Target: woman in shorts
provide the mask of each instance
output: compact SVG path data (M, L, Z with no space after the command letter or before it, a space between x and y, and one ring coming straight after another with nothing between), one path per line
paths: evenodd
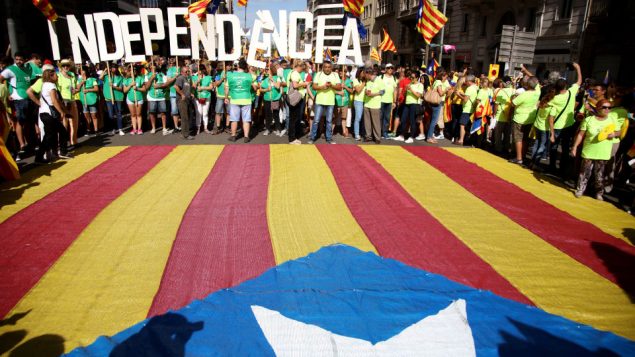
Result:
M126 69L127 76L124 80L124 91L126 94L126 101L130 112L132 127L131 135L143 135L142 126L142 110L144 98L144 94L147 89L144 84L144 77L141 73L139 66L134 69L134 77L131 68Z

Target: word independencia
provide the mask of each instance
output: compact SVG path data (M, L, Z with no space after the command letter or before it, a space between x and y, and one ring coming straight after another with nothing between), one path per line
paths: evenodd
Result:
M89 58L94 64L101 61L115 61L123 58L127 62L139 62L154 54L151 42L165 40L166 35L164 26L157 26L153 32L150 26L151 17L157 25L165 23L162 9L152 8L139 8L139 14L130 14L118 15L112 12L103 12L84 15L84 29L73 14L67 16L68 29L75 63L82 63L81 45ZM240 23L238 17L232 14L207 14L206 21L201 22L196 14L189 14L191 27L177 26L177 18L187 15L187 7L167 8L168 36L171 56L191 56L198 60L201 46L210 60L231 61L238 59L241 55ZM275 27L269 10L259 11L253 26L247 60L249 64L264 69L265 63L256 58L257 50L269 50L272 40L281 56L287 56L298 59L310 59L313 49L311 43L297 43L298 23L302 21L307 31L313 27L313 14L309 12L290 12L288 17L285 10L279 11L279 26ZM344 29L338 64L345 64L350 57L355 64L363 64L359 36L355 20L348 19ZM318 16L315 55L315 62L322 63L325 37L326 23L324 16ZM58 36L54 27L49 20L49 29L54 59L59 60L60 54ZM145 54L133 54L131 43L142 40ZM232 42L230 46L225 46L225 22L232 27ZM179 48L178 37L189 35L191 42L191 48ZM108 37L112 39L113 47L107 46L106 21L110 22L112 30ZM130 25L136 22L141 24L141 33L132 33ZM226 47L235 49L227 54Z

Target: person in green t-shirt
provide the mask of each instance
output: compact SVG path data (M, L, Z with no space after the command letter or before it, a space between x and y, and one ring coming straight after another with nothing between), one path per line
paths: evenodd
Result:
M294 145L301 144L299 138L302 134L301 122L304 114L304 107L306 102L305 97L306 99L307 88L309 84L301 74L305 66L303 62L297 59L294 65L293 70L289 75L289 80L287 84L289 89L292 87L298 91L301 96L300 101L293 105L289 102L289 112L288 137L289 143Z
M325 130L326 142L333 145L332 136L332 121L335 103L335 93L342 89L341 81L337 73L332 71L333 68L331 62L324 62L322 65L322 71L315 74L313 80L312 88L316 91L314 112L315 114L310 133L309 142L310 144L317 140L319 125L321 118L324 113L326 122Z
M238 64L237 71L228 74L226 86L225 90L229 93L230 99L225 99L226 104L230 104L231 135L228 140L234 142L237 140L237 132L238 122L242 120L243 124L244 143L250 142L251 107L252 99L251 91L257 89L256 84L250 73L248 73L248 66L245 60L241 59Z
M43 71L42 60L40 55L36 53L32 53L34 54L31 54L31 58L27 63L31 68L31 80L33 83L36 79L41 78Z
M525 91L512 100L512 105L514 108L514 113L512 125L512 135L517 156L509 161L513 163L522 165L524 157L528 148L529 133L537 115L537 107L540 97L540 87L538 79L529 72L523 67L521 67L529 78L525 83Z
M572 63L577 75L577 81L567 89L567 82L563 79L557 80L555 84L556 94L550 103L551 110L548 119L550 135L549 171L553 173L557 173L556 163L559 159L559 170L562 177L570 176L573 161L568 154L570 147L575 135L576 128L574 125L576 121L575 114L576 97L582 82L582 75L580 66L576 63Z
M159 113L161 117L162 125L162 135L169 135L174 131L167 128L167 108L166 97L169 96L169 87L176 81L176 77L168 78L164 72L165 68L164 66L162 70L153 63L150 68L150 72L147 77L148 78L147 85L148 89L147 94L148 108L148 112L152 128L151 130L151 134L156 134L156 117Z
M620 132L615 130L617 122L613 117L609 115L612 106L609 100L605 99L601 99L596 104L597 114L584 119L580 126L578 134L572 147L570 153L574 158L577 154L577 147L584 141L581 154L582 160L575 196L580 197L584 194L590 177L593 174L595 178L596 199L603 200L604 188L604 176L605 166L611 156L611 152L613 143L612 139L619 137ZM606 130L613 126L613 131L607 133ZM605 138L600 137L601 133L606 134Z
M378 70L371 68L366 68L365 73L367 80L365 89L364 116L364 124L366 132L366 141L375 141L378 145L381 141L381 98L385 91L385 85L382 79L378 76L379 72Z
M124 93L123 92L123 77L119 75L117 64L112 63L107 66L111 69L109 74L107 69L103 71L100 78L103 82L103 88L102 92L113 131L113 135L115 132L115 119L116 121L116 127L120 136L125 135L122 129L123 127L122 117Z
M221 130L222 117L225 116L225 128L229 128L229 119L227 107L225 103L225 99L227 96L225 91L226 73L226 64L223 62L219 62L217 66L216 73L214 80L214 86L216 89L215 118L215 127L211 134L215 135L220 134Z
M176 58L171 56L168 60L168 68L166 72L166 77L170 80L174 79L174 81L170 87L169 93L168 95L170 99L170 111L173 121L175 131L180 131L179 120L178 96L175 87L175 82L180 73L180 68L176 66Z
M210 76L207 66L201 64L200 70L197 74L196 78L193 83L193 86L196 90L196 98L197 96L196 106L197 110L196 115L196 119L197 133L201 131L201 125L203 125L204 132L208 134L212 132L208 129L209 123L209 111L211 100L211 92L214 88L214 84L212 76Z
M263 93L264 106L263 108L264 112L266 131L262 134L266 136L275 131L275 135L279 135L280 131L280 120L279 116L280 112L281 88L282 79L278 77L273 65L271 65L267 70L267 72L260 85L260 92Z
M349 124L348 119L348 113L350 109L350 97L353 90L353 85L345 66L341 66L338 71L342 84L342 89L336 92L336 112L335 116L336 120L333 124L333 131L337 125L341 125L342 131L342 135L346 138L350 138L348 127Z
M99 88L94 67L82 66L81 71L81 79L79 83L80 91L80 100L83 109L83 113L87 123L86 136L95 136L98 131L98 119L97 114L98 108L97 108ZM90 131L91 122L93 126L93 132Z
M24 62L26 59L26 55L20 52L15 54L14 64L8 66L0 72L0 83L4 83L8 81L8 87L12 103L15 110L15 120L14 125L20 146L20 150L19 154L23 154L28 142L27 138L29 137L28 133L33 127L31 117L29 110L29 100L27 91L33 79L31 66Z
M127 75L123 82L124 89L124 93L126 93L126 102L127 102L131 117L132 127L131 135L143 135L142 126L142 110L144 94L147 90L147 84L141 71L141 67L138 66L134 68L134 72L127 66Z
M459 121L460 128L458 140L452 142L456 145L463 145L466 133L467 132L466 127L469 123L471 127L471 116L478 104L478 100L477 98L479 89L475 82L475 76L470 74L465 77L465 90L463 91L458 90L454 93L462 100L462 112Z
M549 138L548 121L548 117L551 110L550 104L556 93L555 87L550 87L545 94L540 100L538 106L536 118L533 124L532 132L535 139L534 145L532 149L532 158L529 167L532 169L537 169L541 160L546 156Z

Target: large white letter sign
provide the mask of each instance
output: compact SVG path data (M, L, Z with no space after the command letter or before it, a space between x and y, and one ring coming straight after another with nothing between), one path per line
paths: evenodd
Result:
M157 8L141 8L139 9L141 20L141 24L144 43L145 53L148 56L153 56L152 43L153 40L163 40L165 37L165 32L163 22L163 15L161 9ZM152 15L156 24L157 30L156 32L151 32L150 27L150 23L149 19Z
M114 12L104 12L100 13L95 13L94 18L99 46L99 52L101 61L114 61L118 60L124 56L124 47L119 18ZM104 26L104 21L108 20L112 24L113 32L114 53L108 53L107 43Z
M242 32L240 28L240 23L238 18L236 15L228 14L216 14L216 31L218 35L218 61L231 61L239 59L241 55L241 48L240 35ZM232 44L233 52L228 55L225 50L224 22L229 22L232 27Z
M140 16L137 14L127 14L125 15L120 15L119 18L123 39L125 51L125 62L140 62L145 60L144 54L137 55L133 55L131 45L132 42L137 41L141 41L141 37L139 33L130 34L129 23L132 22L140 22Z
M73 15L67 15L68 28L72 45L73 59L75 63L80 64L82 63L80 45L80 41L88 56L90 61L94 63L99 63L99 54L92 15L87 14L84 15L86 27L86 33L84 33L75 16Z
M280 56L286 57L288 53L287 48L288 50L288 29L287 14L286 10L279 10L279 27L275 28L271 36Z
M198 17L198 15L190 13L189 15L190 21L190 25L192 49L192 59L200 59L199 42L203 44L203 47L209 60L216 60L215 49L215 26L214 15L207 14L206 26L207 30L205 31L202 26Z
M191 52L189 48L178 48L178 35L187 35L187 27L178 27L176 20L177 16L182 16L187 14L187 8L176 8L172 7L167 9L168 13L169 38L170 48L170 54L173 56L190 56Z
M346 59L349 57L353 57L353 62L357 65L363 65L363 61L361 53L360 41L360 37L358 31L356 20L349 18L347 21L344 32L342 44L340 49L340 53L338 59L338 65L342 65L346 64ZM353 49L350 49L350 43L349 43L352 38Z
M326 17L322 16L318 16L317 19L316 43L315 54L315 63L323 63L324 45L325 37Z
M300 59L311 59L312 46L310 43L306 43L302 42L304 45L304 50L300 52L301 51L297 51L298 45L296 40L297 36L298 19L303 19L305 24L305 31L309 31L313 26L313 14L309 12L291 12L289 18L289 50L288 54L291 58Z
M53 56L53 59L57 61L61 58L60 54L58 38L57 34L52 22L48 19L49 36L50 35L51 44Z
M266 50L267 48L264 43L260 39L263 23L260 19L256 19L254 23L253 28L249 50L247 58L247 63L251 66L259 68L266 68L266 63L262 61L256 59L256 53L260 50Z

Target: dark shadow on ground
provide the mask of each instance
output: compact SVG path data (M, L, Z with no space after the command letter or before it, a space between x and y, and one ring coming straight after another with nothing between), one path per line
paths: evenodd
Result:
M523 335L522 339L504 332L500 333L503 338L504 342L498 346L498 354L501 356L511 356L515 357L528 356L542 356L540 357L555 356L559 357L566 356L618 356L618 354L602 348L594 352L572 342L553 335L548 332L526 324L510 319L510 321L518 330Z
M2 320L0 320L0 326L12 325L16 325L17 322L26 316L32 311L30 310L26 310L28 311L16 313L9 317Z
M15 330L17 331L12 331L4 333L5 334L0 335L0 356L16 346L26 337L27 333L25 330Z
M43 357L56 357L62 355L64 352L64 338L58 335L46 334L28 340L17 347L9 355L9 357L30 357L34 356Z
M624 228L623 231L623 235L633 244L635 244L635 228Z
M140 357L145 356L180 357L185 355L185 346L194 332L202 330L204 325L202 321L190 323L184 316L174 313L167 313L167 314L154 317L137 333L133 335L114 348L110 354L111 357Z
M629 295L631 302L635 302L635 256L623 251L616 247L605 243L596 242L592 242L591 246L606 267L616 279L617 285Z

